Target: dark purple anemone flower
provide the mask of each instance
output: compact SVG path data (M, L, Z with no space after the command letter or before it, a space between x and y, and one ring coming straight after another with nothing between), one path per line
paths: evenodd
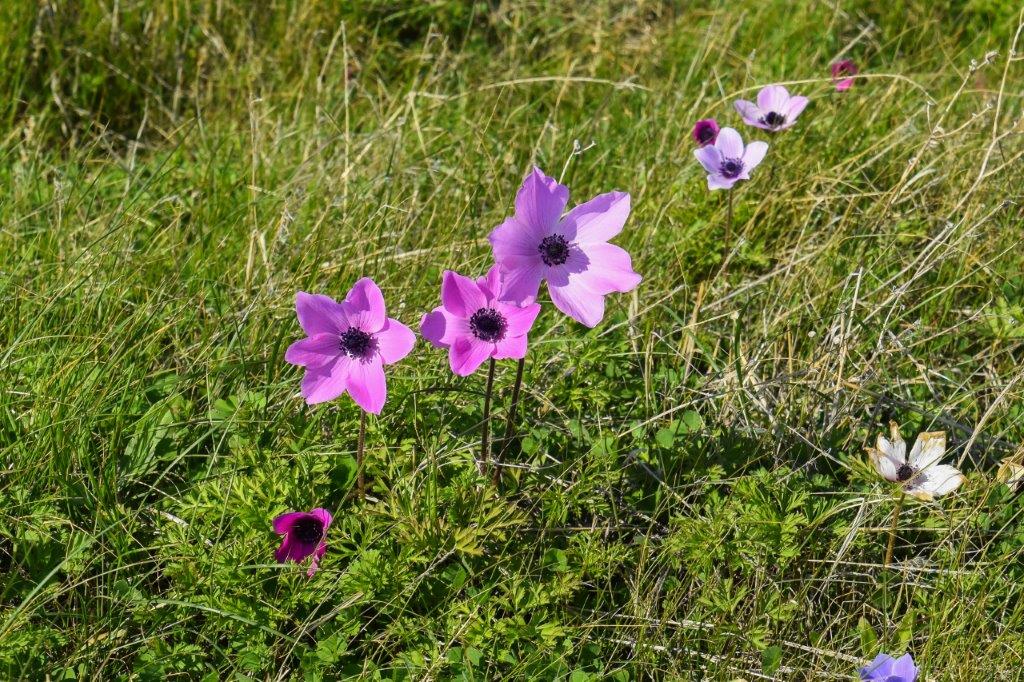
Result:
M915 682L919 670L914 664L912 656L908 653L897 659L880 652L871 663L860 670L860 677L863 682Z
M276 517L273 521L273 528L276 534L285 536L282 543L275 553L275 559L279 562L292 561L299 563L309 556L313 556L307 575L311 578L319 568L319 563L326 551L326 532L333 518L330 512L322 508L315 508L308 512L291 512Z
M708 173L707 177L709 189L731 189L736 182L749 179L751 171L763 160L768 148L767 142L755 141L745 146L738 132L731 128L727 127L722 129L715 143L695 150L694 155Z
M715 119L700 119L695 124L692 133L694 140L702 147L715 143L719 133L719 127Z
M835 83L835 89L840 92L848 90L854 83L854 76L860 72L857 66L852 60L839 60L832 64L830 68L833 83Z

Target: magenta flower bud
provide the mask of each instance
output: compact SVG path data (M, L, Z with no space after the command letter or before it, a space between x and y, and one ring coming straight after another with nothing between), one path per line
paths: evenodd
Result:
M842 92L848 90L854 83L854 76L860 72L857 66L852 60L842 60L834 63L830 66L830 70L833 82L837 91Z
M313 555L307 576L312 577L318 569L319 563L326 551L326 532L333 518L330 512L322 508L316 508L308 512L291 512L276 517L273 521L273 528L276 534L284 536L282 543L275 553L275 559L279 562L291 561L298 563Z
M414 346L415 336L409 328L392 318L387 318L382 292L370 278L362 278L352 287L345 300L339 303L327 296L297 292L296 307L299 324L308 337L292 343L285 353L286 362L306 368L300 390L309 405L332 400L347 392L362 409L370 413L379 414L386 399L386 384L383 366L403 359Z
M719 133L719 127L715 119L700 119L695 124L692 133L694 140L702 147L715 143Z
M797 118L810 102L806 96L791 96L786 88L780 85L771 85L759 90L756 103L744 100L737 100L734 105L746 124L772 132L784 130L794 125Z

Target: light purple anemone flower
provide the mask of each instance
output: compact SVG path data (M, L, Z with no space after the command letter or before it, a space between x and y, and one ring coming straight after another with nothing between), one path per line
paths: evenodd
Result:
M831 64L830 71L836 91L841 92L848 90L854 83L854 76L860 72L857 66L852 60L841 60Z
M749 180L750 173L764 158L768 149L768 144L762 141L754 141L745 146L738 132L732 128L726 127L721 130L714 144L694 150L694 155L708 173L707 179L709 189L731 189L738 180Z
M720 131L720 129L715 119L700 119L695 124L692 133L694 140L702 147L712 144L716 141Z
M339 303L327 296L297 292L296 311L301 328L309 336L292 344L285 353L287 362L307 368L301 384L301 392L308 404L322 403L338 397L347 391L358 405L368 413L379 414L386 400L386 384L383 366L397 362L406 356L414 346L415 336L409 328L396 320L387 317L382 292L370 278L362 278L352 287L345 300Z
M285 536L282 543L275 553L275 559L279 562L292 561L300 563L312 554L313 558L306 576L311 577L319 569L319 563L326 551L326 533L332 521L332 516L328 510L321 508L315 508L308 512L291 512L276 517L273 521L274 533Z
M643 278L633 270L630 256L625 250L607 242L621 231L630 212L630 197L627 193L615 191L600 195L574 208L562 217L569 195L568 188L535 168L524 181L516 196L515 214L493 230L489 238L504 284L504 295L515 302L528 303L536 298L541 281L546 280L552 301L559 310L588 327L594 327L603 319L605 308L604 296L613 292L627 292L635 288Z
M520 304L506 300L503 296L499 268L493 265L485 277L474 280L451 271L444 271L441 293L442 305L422 317L421 326L422 335L436 347L448 349L450 366L453 372L461 377L471 375L486 359L522 359L527 352L527 335L540 310L540 305L531 301Z
M897 659L880 652L871 663L860 670L860 679L864 682L915 682L920 669L914 665L913 657L908 653Z
M758 92L756 104L746 100L739 100L735 101L735 107L747 124L759 128L771 131L778 131L786 129L795 124L797 118L809 103L809 98L802 96L791 96L786 88L780 85L771 85L763 88Z

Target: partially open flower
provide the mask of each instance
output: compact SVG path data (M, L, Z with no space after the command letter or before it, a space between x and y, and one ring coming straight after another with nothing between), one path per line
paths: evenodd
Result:
M919 435L908 457L906 451L906 444L901 437L896 422L890 422L891 440L879 435L876 446L868 449L869 458L877 472L887 480L901 485L906 493L922 500L930 500L953 491L961 485L965 478L955 466L940 464L946 448L946 437L944 432L924 432Z
M700 119L695 124L692 133L694 140L702 147L715 143L719 133L719 127L715 119Z
M896 659L887 654L879 653L871 663L860 670L860 679L864 682L915 682L919 672L919 668L914 663L912 656L908 653Z
M749 125L771 131L778 131L786 129L794 125L797 118L810 102L806 96L791 96L786 88L780 85L771 85L759 90L756 103L745 100L737 100L734 106L745 122Z
M848 90L854 83L854 76L860 71L853 61L848 59L837 61L830 66L830 70L833 82L837 91L842 92Z
M298 563L312 555L313 558L306 576L311 577L318 569L319 563L326 551L326 532L333 518L330 512L322 508L316 508L308 512L290 512L277 517L273 521L274 532L285 537L275 553L275 559L279 562L292 561Z

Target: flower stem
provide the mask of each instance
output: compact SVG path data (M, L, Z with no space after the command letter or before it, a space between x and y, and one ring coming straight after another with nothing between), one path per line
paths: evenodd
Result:
M360 500L365 499L365 479L364 464L365 436L367 420L367 416L366 412L361 410L360 423L358 437L356 458L357 468L357 495Z
M899 518L905 498L905 492L901 491L900 495L897 500L893 515L892 523L890 527L889 537L883 567L886 568L889 566L891 562L894 550Z
M514 433L516 424L517 412L525 364L525 357L518 360L515 380L513 388L510 406L506 421L506 425L501 447L499 454L494 463L493 480L495 486L500 485L501 471L499 464L504 457Z
M727 210L727 218L725 236L725 248L727 255L729 251L731 243L731 239L733 216L733 190L731 187L728 191Z
M489 458L490 413L491 401L495 368L495 358L489 358L488 373L485 394L480 460L478 464L478 469L481 474L485 474L487 465Z

